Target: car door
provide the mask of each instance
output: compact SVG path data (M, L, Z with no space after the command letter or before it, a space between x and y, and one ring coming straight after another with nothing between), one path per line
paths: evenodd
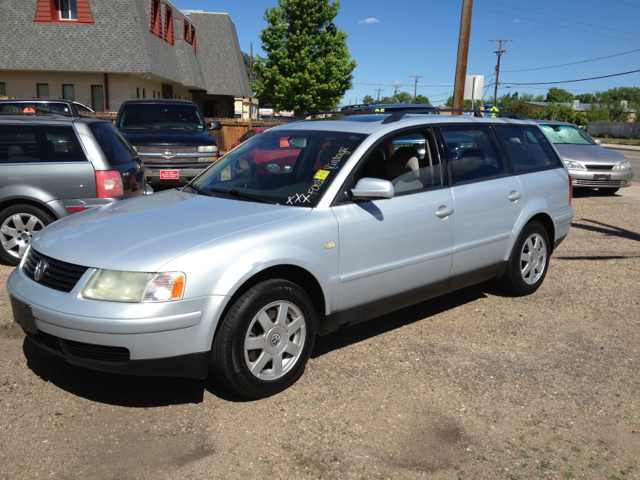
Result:
M491 126L472 124L441 126L445 149L449 155L455 214L455 249L451 270L452 284L453 288L461 286L457 280L466 283L477 283L479 277L467 281L463 278L467 274L472 273L490 278L498 271L507 252L510 237L517 220L522 212L522 187L517 177L510 173ZM462 142L453 139L467 139Z
M354 176L351 186L363 177L388 179L394 184L395 194L394 198L365 201L347 201L332 207L339 225L340 270L339 310L343 311L382 299L396 297L400 302L402 294L416 291L416 298L420 298L417 290L432 284L433 290L447 286L452 259L454 231L452 191L443 180L442 169L431 130L422 130L387 138L374 149ZM421 155L415 147L417 133L427 147ZM415 145L397 148L406 140ZM408 161L401 159L398 154L405 155ZM412 168L402 168L413 162ZM414 299L403 304L417 303Z

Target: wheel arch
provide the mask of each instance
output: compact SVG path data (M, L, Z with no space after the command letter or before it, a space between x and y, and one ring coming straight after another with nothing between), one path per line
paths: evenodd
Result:
M244 281L233 293L226 303L217 323L213 337L215 338L222 323L229 310L242 295L250 288L254 285L266 280L276 278L287 280L299 286L309 297L318 316L318 321L325 315L326 303L325 294L321 285L313 274L306 269L296 265L288 264L282 264L268 267L256 273Z
M543 225L547 233L549 240L550 245L548 247L551 253L553 253L553 249L555 237L555 226L550 216L546 213L540 212L529 219L525 224L526 225L532 222L532 221L536 221Z
M31 198L19 197L13 197L0 201L0 212L10 207L18 205L27 205L35 207L40 209L44 211L52 217L54 221L60 218L58 214L45 203L39 201Z

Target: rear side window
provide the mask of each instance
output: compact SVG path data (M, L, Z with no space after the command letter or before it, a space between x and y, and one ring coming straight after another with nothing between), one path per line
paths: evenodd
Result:
M109 162L113 166L126 164L133 161L137 154L131 146L115 128L108 122L96 122L88 124L96 138Z
M52 114L57 114L67 116L72 116L73 113L70 109L68 104L64 103L58 103L54 102L50 103L42 102L2 102L0 105L0 111L10 113L29 113Z
M471 127L463 126L442 127L446 147L450 156L454 179L454 183L460 183L487 179L507 174L506 164L497 143L496 138L489 127L475 126Z
M87 161L74 130L71 126L37 125L2 125L0 132L0 163L53 163Z
M511 126L498 126L496 129L505 147L506 152L514 167L515 172L519 173L538 170L559 165L559 161L556 157L551 146L546 138L539 128L533 127Z

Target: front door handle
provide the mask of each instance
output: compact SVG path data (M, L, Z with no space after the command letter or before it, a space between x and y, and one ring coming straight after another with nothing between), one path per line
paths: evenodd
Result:
M510 201L514 202L522 198L522 194L519 192L514 190L512 191L511 191L509 196L508 197Z
M447 206L443 205L438 208L438 209L436 213L436 216L440 218L446 218L452 214L453 212L453 208L448 208Z

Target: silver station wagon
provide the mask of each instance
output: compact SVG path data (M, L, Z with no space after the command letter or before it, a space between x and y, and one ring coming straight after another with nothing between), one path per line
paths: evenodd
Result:
M573 215L570 175L552 145L537 125L522 120L396 113L376 115L318 114L269 130L237 147L183 188L123 201L65 218L45 228L34 239L20 265L7 280L15 319L37 345L70 363L108 372L205 378L211 371L222 383L245 396L257 398L272 395L290 386L302 374L317 336L473 284L492 279L513 296L534 293L545 279L553 249L567 236Z

